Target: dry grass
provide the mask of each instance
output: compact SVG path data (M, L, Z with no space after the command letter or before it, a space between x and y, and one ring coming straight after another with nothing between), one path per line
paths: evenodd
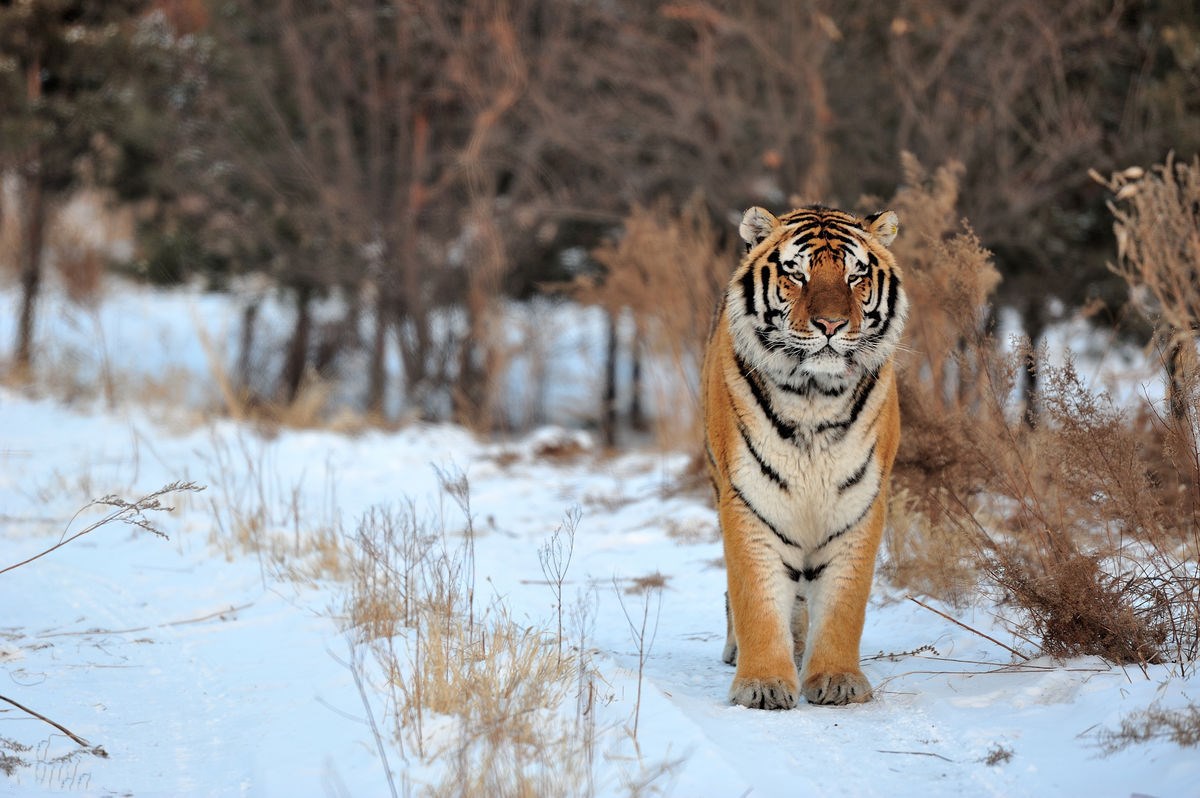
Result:
M1105 754L1116 753L1132 745L1161 740L1167 740L1181 747L1200 747L1200 704L1190 703L1179 709L1165 709L1155 706L1122 718L1119 728L1115 730L1105 729L1098 736L1099 745Z
M962 606L973 592L979 578L977 550L970 536L963 535L956 525L939 516L931 517L920 509L924 505L938 506L936 502L922 501L905 488L899 488L889 496L888 525L885 529L884 557L879 570L891 583L906 590L936 597L954 606Z
M475 603L473 530L456 540L419 517L411 503L398 511L371 510L358 525L346 616L356 638L386 677L390 701L390 736L408 756L424 762L441 761L447 764L439 783L421 786L421 794L471 796L591 795L596 732L594 711L599 692L587 648L590 606L583 601L572 610L574 630L568 632L559 620L560 635L516 623L498 600L480 609ZM470 488L442 481L450 496L464 504ZM560 535L573 535L574 525L561 527L557 551L568 549Z
M639 577L631 577L621 580L627 582L623 590L624 593L636 595L664 589L668 584L670 577L657 570Z
M690 545L709 543L717 543L721 541L721 533L719 527L715 521L710 519L693 519L681 520L674 518L665 518L660 521L661 526L668 537L681 544Z
M1009 762L1013 758L1014 750L999 743L994 743L987 755L982 761L989 766L995 766Z
M11 776L19 768L27 767L30 763L19 755L32 751L32 747L6 737L0 736L0 770L7 776Z
M275 451L270 441L240 434L230 442L214 434L209 465L210 504L214 523L209 540L231 560L243 552L253 553L258 559L263 573L278 578L305 580L343 575L349 566L341 520L336 511L335 479L326 469L322 506L311 508L304 498L307 492L302 484L285 485L273 476Z
M101 300L103 278L106 267L106 258L99 248L77 229L69 226L57 226L51 238L50 246L55 255L54 262L57 273L68 297L74 303L81 306L93 306Z
M289 403L265 398L238 384L226 364L222 354L198 318L194 318L193 323L197 336L205 355L211 381L220 404L219 411L234 420L252 422L261 432L270 433L283 429L329 429L350 433L361 432L369 426L370 420L364 415L344 410L337 414L332 413L331 397L334 386L310 371L303 376L295 399Z

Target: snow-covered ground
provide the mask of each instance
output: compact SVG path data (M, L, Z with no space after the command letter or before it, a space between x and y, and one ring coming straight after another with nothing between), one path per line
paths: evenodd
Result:
M651 451L608 458L588 448L567 457L544 453L569 433L550 430L509 442L482 442L457 427L412 425L394 432L260 431L224 420L188 425L165 423L161 408L133 403L111 410L0 391L0 569L32 556L98 517L95 510L73 519L82 504L110 493L133 499L176 480L194 480L208 489L176 497L174 512L152 514L169 541L129 526L104 526L29 564L0 575L0 694L62 725L108 755L89 754L52 726L0 700L0 752L25 761L0 774L0 791L16 795L387 795L389 768L400 792L421 795L448 772L448 761L426 761L385 733L384 763L368 720L384 723L392 707L380 675L366 668L365 704L348 661L344 578L311 574L232 544L237 514L261 508L266 530L294 543L322 534L352 536L357 520L372 507L412 507L457 538L465 519L439 488L437 469L459 469L469 478L480 606L505 606L518 626L552 630L557 612L537 554L572 508L581 510L564 593L592 608L588 642L597 671L595 788L600 795L627 795L633 782L656 775L649 790L676 796L1200 795L1200 753L1162 741L1103 755L1098 735L1139 709L1179 707L1200 697L1200 675L1169 665L1120 669L1096 659L1015 661L1008 651L877 584L863 639L863 668L876 687L876 700L864 705L767 713L727 705L732 669L722 663L724 577L715 519L704 494L677 491L686 458ZM129 371L174 363L203 372L203 352L192 342L195 319L236 319L236 312L208 295L186 294L195 314L141 291L111 296L99 312L109 352ZM622 603L636 615L648 599L653 637L643 676L636 746L631 731L638 695L638 653ZM965 610L937 607L1004 643L1019 647L983 602ZM628 581L658 573L666 578L660 599L623 593ZM583 793L582 784L561 784L562 794ZM62 333L44 340L48 347L70 339ZM144 357L125 355L138 340ZM61 315L46 324L64 330Z

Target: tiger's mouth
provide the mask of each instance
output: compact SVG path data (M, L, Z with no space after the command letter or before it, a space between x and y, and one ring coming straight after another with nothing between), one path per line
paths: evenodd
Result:
M853 343L838 336L830 337L817 336L813 337L798 337L799 349L803 349L807 358L818 359L824 359L851 360L856 348Z
M803 371L814 375L841 376L854 367L859 349L856 341L845 340L839 336L832 337L805 335L791 329L773 326L766 328L758 328L755 333L759 343L768 351L780 354L788 358Z
M831 341L827 341L821 348L812 353L812 356L821 356L827 353L834 356L843 357L849 353L843 353L834 348Z
M815 351L808 354L804 362L804 366L810 373L833 374L841 374L853 364L853 348L842 351L834 347L831 342L827 342Z

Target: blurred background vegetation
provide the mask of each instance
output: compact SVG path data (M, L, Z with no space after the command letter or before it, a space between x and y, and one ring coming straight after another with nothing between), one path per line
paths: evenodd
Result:
M919 177L922 162L957 184L946 215L967 220L1000 275L992 313L1009 308L1035 346L1049 324L1082 310L1145 341L1151 329L1127 311L1127 281L1106 266L1116 253L1108 187L1088 175L1161 163L1171 151L1185 164L1200 150L1200 7L1192 0L897 0L709 0L698 2L547 0L109 0L5 0L0 3L0 222L0 264L21 286L15 340L0 342L9 376L19 379L38 366L34 336L38 293L47 278L47 229L72 199L87 191L130 218L132 247L121 257L57 259L68 289L83 293L109 270L164 285L200 281L215 291L260 285L293 308L290 333L269 388L251 386L248 352L257 345L258 302L245 302L235 380L247 401L294 403L307 380L345 381L353 361L359 409L381 419L390 379L401 382L407 413L494 429L506 424L496 388L505 307L550 290L600 305L608 312L610 353L618 347L617 320L630 308L652 305L677 350L701 347L713 301L736 259L731 222L750 204L780 209L807 201L872 210ZM600 424L611 441L618 421L611 353ZM626 415L637 423L640 335L633 336L634 390ZM1029 366L1024 389L1033 397L1038 374Z

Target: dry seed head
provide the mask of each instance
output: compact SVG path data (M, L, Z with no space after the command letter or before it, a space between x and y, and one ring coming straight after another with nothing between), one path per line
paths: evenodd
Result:
M1138 184L1134 183L1123 185L1116 193L1116 198L1118 201L1127 199L1137 194L1140 188Z

